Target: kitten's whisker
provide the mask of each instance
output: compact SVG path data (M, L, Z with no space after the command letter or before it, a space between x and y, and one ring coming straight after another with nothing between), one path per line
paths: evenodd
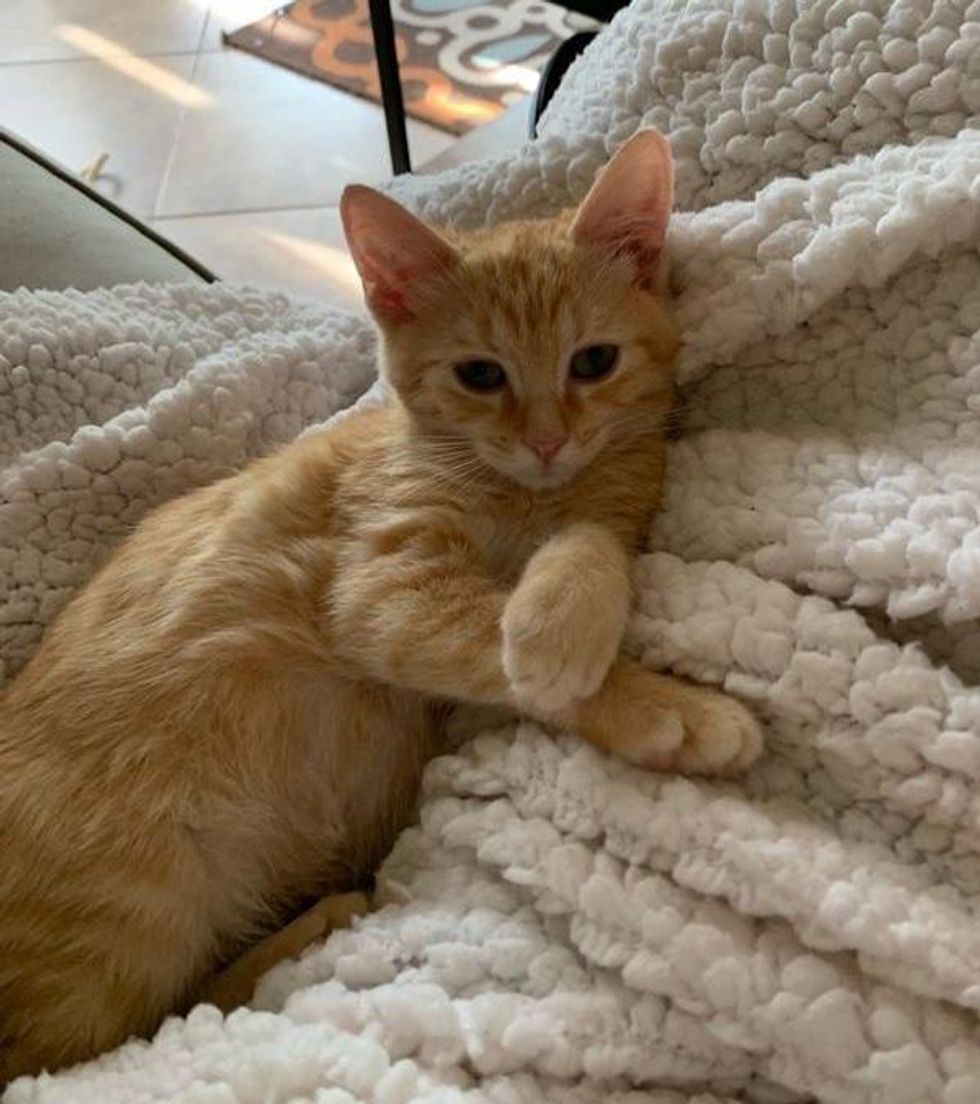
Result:
M490 470L484 461L478 455L473 455L455 463L443 463L427 474L428 479L442 487L469 488L486 487L484 476L490 474Z

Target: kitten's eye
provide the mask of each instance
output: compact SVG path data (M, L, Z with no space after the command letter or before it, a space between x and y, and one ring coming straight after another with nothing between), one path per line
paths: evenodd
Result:
M581 349L574 353L569 363L569 373L571 378L581 381L595 381L610 375L616 366L619 355L619 347L612 344L598 344Z
M505 385L507 378L504 369L494 361L488 360L473 360L456 365L453 370L460 382L468 389L477 392L492 392L500 389Z

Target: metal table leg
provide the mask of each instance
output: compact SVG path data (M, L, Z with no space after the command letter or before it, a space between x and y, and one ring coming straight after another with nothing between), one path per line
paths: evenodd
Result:
M395 34L389 0L369 0L370 17L387 131L392 168L396 175L410 172L411 168L404 107L396 49Z

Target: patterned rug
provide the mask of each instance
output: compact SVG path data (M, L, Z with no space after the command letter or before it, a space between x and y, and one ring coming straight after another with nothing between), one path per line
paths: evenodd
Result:
M593 21L541 0L504 0L498 4L477 0L391 0L407 114L458 135L499 116L511 103L535 89L540 71L559 42L578 31L596 27ZM367 0L298 0L225 37L229 44L367 98L380 101Z

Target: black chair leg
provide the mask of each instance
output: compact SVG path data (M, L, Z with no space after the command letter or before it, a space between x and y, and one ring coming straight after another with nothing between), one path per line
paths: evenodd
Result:
M598 32L579 32L560 44L551 57L543 70L536 93L531 105L530 134L532 138L537 137L538 122L569 67L593 40Z
M411 169L404 105L399 70L394 29L389 0L369 0L369 10L389 146L392 169L395 175L409 173Z

